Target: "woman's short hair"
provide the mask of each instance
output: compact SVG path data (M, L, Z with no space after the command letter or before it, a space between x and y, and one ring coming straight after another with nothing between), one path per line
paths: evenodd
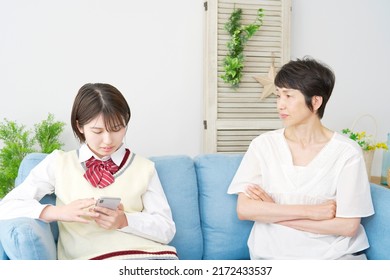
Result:
M81 143L85 142L85 135L79 131L78 126L82 127L102 113L104 119L106 128L109 131L115 130L118 124L122 124L123 126L127 126L131 116L130 108L126 100L120 91L110 84L98 83L87 83L80 88L75 98L72 109L71 116L71 124L74 133Z
M324 111L327 103L332 93L335 82L335 75L331 68L326 65L325 64L307 56L302 59L292 60L283 66L277 74L274 81L275 85L280 88L286 88L298 90L304 95L306 104L311 111L313 111L312 100L312 96L321 96L323 101L317 112L319 118L323 118Z

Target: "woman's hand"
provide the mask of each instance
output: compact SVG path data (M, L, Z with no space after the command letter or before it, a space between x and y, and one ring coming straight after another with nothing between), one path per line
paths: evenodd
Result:
M251 199L264 201L269 202L273 202L274 204L274 201L271 196L266 193L260 186L256 185L249 185L247 188L246 192L247 194Z
M96 206L90 211L98 214L98 216L94 217L93 218L96 223L101 227L105 229L119 229L127 226L128 225L126 216L124 212L124 208L122 203L119 204L118 209L114 210L108 208Z
M88 223L91 221L87 218L89 217L93 218L98 217L99 214L88 210L96 203L95 199L91 198L89 199L79 199L72 202L66 205L59 206L49 205L43 209L41 213L39 218L48 222L54 221L75 222Z
M336 205L336 201L332 200L329 200L321 204L315 205L308 205L307 207L308 217L312 220L326 220L335 218L336 214L336 210L337 206Z

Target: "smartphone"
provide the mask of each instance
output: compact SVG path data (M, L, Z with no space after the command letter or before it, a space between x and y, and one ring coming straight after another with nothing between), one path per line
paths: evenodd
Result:
M116 210L118 207L121 201L121 198L115 197L100 197L96 202L96 206L108 208L114 210Z

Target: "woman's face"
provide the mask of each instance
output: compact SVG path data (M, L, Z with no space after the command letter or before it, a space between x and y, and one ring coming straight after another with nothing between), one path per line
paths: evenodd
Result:
M107 131L104 120L103 115L99 115L93 119L82 127L79 127L80 132L84 134L85 138L85 141L89 147L95 154L101 158L112 154L122 145L126 132L126 128L123 124L119 123L111 131Z
M304 124L309 118L316 114L310 110L306 104L304 95L298 90L285 88L280 88L276 87L277 103L277 107L279 114L280 119L283 121L286 127L294 125Z

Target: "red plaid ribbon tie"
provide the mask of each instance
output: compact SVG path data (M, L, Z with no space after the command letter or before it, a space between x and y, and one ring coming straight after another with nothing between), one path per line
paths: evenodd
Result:
M113 174L117 172L119 168L111 159L104 161L98 160L92 157L86 162L87 169L84 175L87 181L91 183L94 187L103 188L108 186L115 181Z

